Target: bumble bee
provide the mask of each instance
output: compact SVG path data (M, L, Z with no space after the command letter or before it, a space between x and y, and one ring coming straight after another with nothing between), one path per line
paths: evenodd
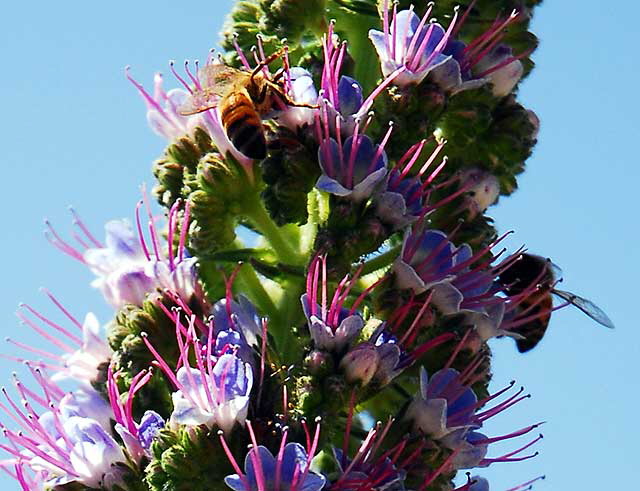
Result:
M217 107L219 112L223 128L235 148L248 158L261 159L266 157L267 149L265 135L262 124L262 118L278 108L276 98L280 99L284 105L302 107L317 107L292 101L286 93L283 81L285 69L279 70L273 78L264 72L263 68L284 54L282 50L271 55L261 62L251 71L231 67L222 63L209 64L199 71L200 90L194 90L189 99L179 110L182 115L191 115Z
M569 304L573 305L600 324L608 328L614 328L613 323L605 313L592 302L573 293L556 289L555 286L561 276L560 270L548 259L535 255L523 253L519 258L499 275L498 282L508 296L515 296L531 290L518 304L518 309L522 316L531 319L517 328L517 332L525 338L516 340L518 351L524 353L534 348L542 339L548 326L553 308L553 294L559 297Z

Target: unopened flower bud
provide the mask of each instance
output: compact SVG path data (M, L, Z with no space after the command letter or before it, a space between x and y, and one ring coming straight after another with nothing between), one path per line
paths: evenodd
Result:
M330 357L325 352L314 350L306 357L305 364L309 371L314 374L318 374L326 369L330 361Z
M375 347L370 344L361 344L346 354L339 365L344 372L346 380L350 383L359 383L364 386L368 384L375 374L379 363L379 355Z
M490 206L496 202L500 192L500 185L498 179L493 175L488 172L477 168L473 168L464 172L461 177L461 187L470 186L472 182L476 182L468 191L467 205L473 217L482 213Z

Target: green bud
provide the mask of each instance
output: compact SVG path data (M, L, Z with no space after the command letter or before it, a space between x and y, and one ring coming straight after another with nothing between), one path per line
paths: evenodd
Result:
M191 221L189 237L189 246L197 256L211 254L220 249L231 244L235 238L235 230L242 207L242 202L246 197L247 190L251 185L249 177L243 167L230 157L223 159L216 153L210 153L203 157L198 164L196 176L193 182L193 188L188 197L191 207Z
M193 428L181 427L174 431L167 428L163 429L152 445L153 458L145 470L146 474L145 481L152 491L174 490L179 491L220 491L228 489L224 483L224 477L234 472L226 456L216 433L208 430L204 427L197 427ZM243 455L242 447L246 442L242 436L227 439L230 446L236 450L235 455Z
M184 182L187 176L195 174L198 163L202 156L206 155L214 150L210 137L204 129L196 127L191 135L185 135L167 147L164 156L156 161L153 165L153 172L158 182L153 191L154 195L163 206L170 207L183 193Z

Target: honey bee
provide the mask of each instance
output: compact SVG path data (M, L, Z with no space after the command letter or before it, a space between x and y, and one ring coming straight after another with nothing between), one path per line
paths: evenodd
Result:
M534 348L542 339L547 329L550 319L553 306L553 295L560 297L566 302L576 307L588 316L600 324L608 328L614 328L613 323L605 313L592 302L573 293L556 289L555 286L561 276L560 270L548 259L535 255L523 253L513 264L502 272L498 278L498 283L502 285L504 292L510 296L519 295L536 285L539 286L519 302L518 308L524 317L532 319L517 328L517 332L525 338L516 340L518 352L524 353Z
M183 115L191 115L217 107L226 134L237 150L247 157L253 159L262 159L266 157L267 149L265 135L261 119L279 107L276 102L277 97L286 105L300 107L318 107L305 104L299 104L289 98L286 93L283 81L285 70L281 69L272 77L264 72L264 67L283 55L284 49L269 56L255 67L252 71L237 69L221 63L207 65L201 69L198 75L201 88L193 91L190 98L178 111Z

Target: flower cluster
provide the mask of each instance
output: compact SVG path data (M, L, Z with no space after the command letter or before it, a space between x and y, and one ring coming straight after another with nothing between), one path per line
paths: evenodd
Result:
M178 87L167 91L159 74L150 93L126 71L146 105L148 123L169 145L154 167L160 212L155 211L144 189L133 220L108 221L103 244L73 211L73 241L65 239L47 222L46 236L55 247L87 267L96 276L91 283L116 313L104 326L89 312L81 322L51 293L44 291L66 320L61 322L24 303L17 313L24 326L36 332L46 346L25 344L16 336L8 341L25 354L12 358L25 366L32 383L14 376L15 395L2 388L3 469L24 489L150 491L170 489L257 491L488 491L488 480L469 474L461 481L457 471L531 459L540 436L530 436L541 424L527 424L504 435L490 436L484 423L531 397L511 384L496 391L491 385L491 353L488 346L496 338L514 338L522 352L538 344L554 310L573 303L602 324L612 327L610 319L589 301L555 288L559 279L550 262L521 250L507 254L486 213L502 194L509 194L536 137L536 117L516 103L514 92L535 44L510 44L517 32L526 32L528 17L516 11L478 29L473 20L492 1L474 0L462 12L429 4L403 8L404 2L335 2L281 2L240 2L229 23L239 31L227 37L228 54L199 65L186 63L183 74L170 65ZM499 136L526 148L515 160ZM508 441L515 447L505 453L495 450L492 443ZM554 307L552 293L566 301ZM537 478L512 489L529 488Z

